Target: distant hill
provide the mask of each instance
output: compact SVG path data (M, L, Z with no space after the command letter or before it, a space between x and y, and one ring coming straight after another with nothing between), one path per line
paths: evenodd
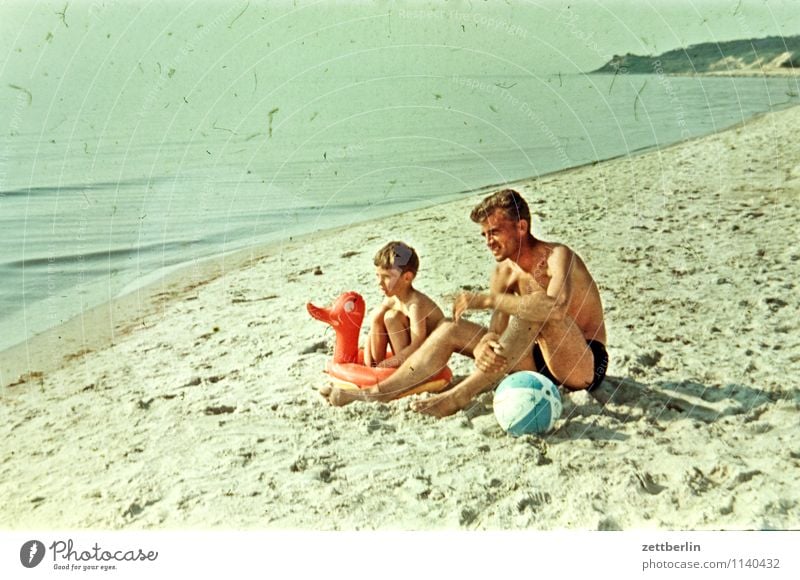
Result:
M607 64L591 73L609 73L624 72L636 74L647 74L660 73L684 75L699 74L729 75L752 74L800 74L800 36L792 36L730 41L717 43L710 42L692 45L687 48L675 49L656 56L642 56L633 54L615 55Z

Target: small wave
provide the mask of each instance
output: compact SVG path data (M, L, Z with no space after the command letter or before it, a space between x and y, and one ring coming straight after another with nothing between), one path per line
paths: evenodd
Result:
M162 177L149 177L147 178L133 178L124 180L112 181L103 181L64 185L44 185L23 187L0 191L0 197L16 197L36 195L38 196L54 194L97 191L98 190L112 190L132 188L146 188L166 179Z
M0 267L12 269L32 268L80 263L94 263L102 261L116 262L121 259L138 256L144 254L150 254L155 251L162 253L168 253L172 250L191 244L196 244L200 240L183 240L164 243L153 243L133 247L112 249L98 251L71 253L51 256L37 257L11 261L0 264Z

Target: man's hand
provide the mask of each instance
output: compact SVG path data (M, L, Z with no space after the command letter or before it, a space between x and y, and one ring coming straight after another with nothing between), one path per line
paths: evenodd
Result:
M397 356L394 356L384 360L376 365L376 368L396 368L400 367L404 359Z
M454 320L458 321L466 310L475 310L489 308L491 300L489 295L469 292L460 292L455 298L453 308L453 316Z
M500 335L493 333L489 333L484 336L476 347L474 351L475 362L478 369L486 373L493 373L503 371L507 365L507 359L502 354L502 348L499 342Z

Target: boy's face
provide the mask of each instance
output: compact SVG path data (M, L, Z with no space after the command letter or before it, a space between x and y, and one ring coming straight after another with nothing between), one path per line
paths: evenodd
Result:
M400 269L396 268L388 268L376 267L376 275L379 287L386 296L393 296L397 294L399 290L406 288L410 283L414 275L410 272L402 273Z

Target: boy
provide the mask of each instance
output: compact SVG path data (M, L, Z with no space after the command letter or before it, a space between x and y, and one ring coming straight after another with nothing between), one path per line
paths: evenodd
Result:
M444 318L444 314L432 299L415 289L412 284L418 270L419 259L414 249L402 242L393 241L381 248L374 257L374 263L379 286L386 297L380 306L370 313L371 326L364 351L365 365L389 368L399 367L422 343ZM391 344L393 356L386 358L387 344Z

